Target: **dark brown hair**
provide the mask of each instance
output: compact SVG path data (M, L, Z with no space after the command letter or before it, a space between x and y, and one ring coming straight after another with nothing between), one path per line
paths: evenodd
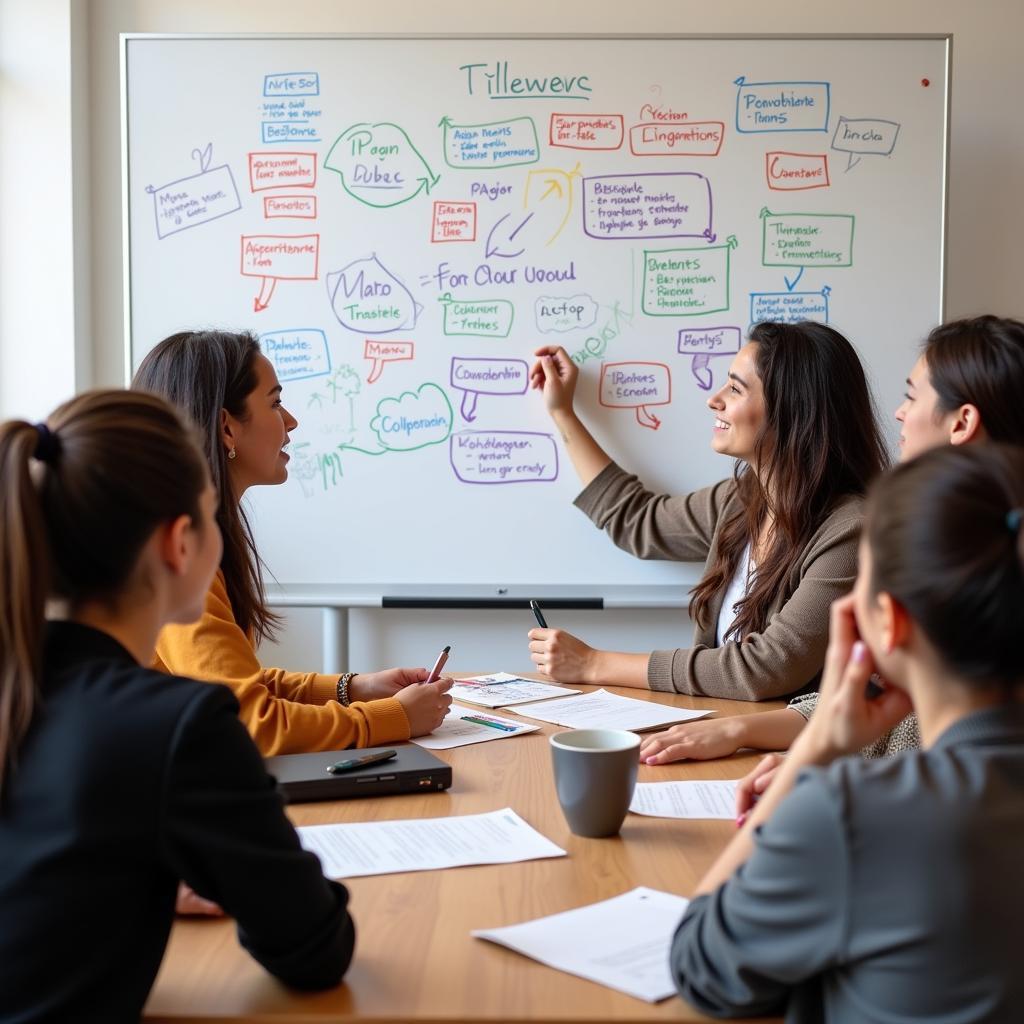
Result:
M768 515L775 521L770 546L761 556L731 628L738 635L761 631L767 626L768 610L804 547L837 504L847 497L865 494L870 481L889 463L860 359L847 339L830 327L813 321L794 324L760 323L751 328L749 340L757 344L756 369L764 394L765 422L755 442L754 467L738 462L735 475L740 501L721 527L716 555L692 593L691 616L703 628L709 624L711 603L732 581L745 547L758 537Z
M1013 445L987 444L965 448L945 445L894 469L874 485L868 502L865 531L872 555L871 592L885 591L903 606L946 664L961 678L981 686L1013 686L1024 681L1024 645L1020 644L1024 601L1024 449Z
M926 339L923 348L929 379L938 397L938 412L947 414L965 404L976 405L989 440L1024 445L1024 322L986 315L975 318L958 320L936 327Z
M217 520L224 542L221 567L235 620L246 634L253 634L257 642L273 638L278 616L271 612L265 601L261 562L246 514L230 487L227 454L221 439L221 410L243 422L249 418L247 400L257 386L256 359L260 352L257 338L249 332L232 333L212 330L180 332L163 340L145 356L134 377L131 387L163 396L180 408L199 429L213 484L218 494Z
M72 610L86 600L103 600L115 607L147 540L159 525L186 514L199 524L199 498L208 481L207 470L191 430L168 404L153 396L121 391L97 391L84 394L60 406L41 429L19 419L0 424L0 654L0 787L13 766L18 745L27 731L37 704L42 673L45 600L51 597L66 599Z

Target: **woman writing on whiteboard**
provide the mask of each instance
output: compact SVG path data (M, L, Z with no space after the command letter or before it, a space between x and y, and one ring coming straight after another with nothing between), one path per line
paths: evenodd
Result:
M145 357L135 376L132 387L162 395L176 405L198 426L218 498L217 520L224 538L224 554L208 594L204 614L193 624L166 628L157 642L157 666L169 672L228 685L239 701L241 718L264 755L382 745L429 733L441 723L450 703L448 678L423 686L428 674L424 668L398 668L372 673L345 673L339 676L262 667L256 655L256 644L273 636L277 619L267 606L263 592L261 564L241 501L250 486L279 484L287 480L287 436L298 424L281 402L281 389L274 368L250 333L183 332L166 338Z
M1024 446L1024 322L985 316L952 322L935 328L925 341L922 352L906 380L906 393L894 416L900 425L900 461L907 461L932 448L946 445L974 447L981 442L996 441ZM817 693L799 696L786 708L756 716L735 716L680 725L644 739L640 755L648 764L663 764L683 758L702 759L727 756L742 748L784 750L795 740L816 708ZM866 757L886 756L920 745L916 720L911 716L864 751ZM777 755L768 756L740 786L738 812L744 814L771 782L771 771L779 762Z
M704 576L693 591L690 609L696 629L692 648L635 654L599 650L558 629L534 629L529 633L531 658L541 671L557 681L615 684L750 701L782 697L816 685L825 657L829 605L853 586L864 495L869 483L887 463L862 366L849 341L827 326L808 322L795 324L757 324L730 367L726 384L707 401L713 414L712 449L737 460L733 476L710 487L678 497L654 494L613 462L575 415L572 404L579 371L563 348L539 348L530 383L540 390L584 488L575 503L621 547L640 558L707 561Z
M152 395L100 390L73 398L40 424L12 420L0 425L0 876L0 1017L5 1021L139 1021L167 943L180 878L237 919L239 936L249 953L282 981L305 989L337 985L352 956L355 937L345 887L325 879L317 857L304 852L254 744L238 720L236 701L224 687L159 673L147 667L158 632L166 622L189 622L199 614L221 553L214 489L193 432L170 406Z
M858 577L852 595L833 605L829 648L817 711L798 739L771 787L698 886L672 941L670 963L676 986L697 1009L717 1017L786 1015L786 1021L1019 1021L1024 989L1019 952L1024 810L1024 649L1019 638L1024 601L1024 449L991 443L973 451L946 445L903 464L877 482L868 501ZM879 761L865 761L858 752L913 710L920 724L921 748ZM888 681L881 687L868 686L875 668Z

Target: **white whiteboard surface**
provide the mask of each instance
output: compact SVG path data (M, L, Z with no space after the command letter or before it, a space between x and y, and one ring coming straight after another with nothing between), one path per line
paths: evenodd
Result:
M538 343L563 343L582 365L578 409L612 456L654 488L679 492L729 476L733 463L711 452L708 398L752 320L781 317L825 319L852 339L866 363L883 418L889 419L920 339L942 318L949 55L947 38L406 38L125 36L124 54L127 329L132 369L159 339L177 330L207 326L254 330L278 367L287 404L298 419L289 483L250 492L258 543L273 574L285 585L520 585L657 589L697 578L699 567L636 560L616 550L571 504L578 483L537 394L523 391L524 368Z

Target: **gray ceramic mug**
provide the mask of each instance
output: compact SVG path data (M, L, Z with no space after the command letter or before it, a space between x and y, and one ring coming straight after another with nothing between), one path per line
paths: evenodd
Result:
M637 775L640 737L630 731L589 729L567 731L550 737L557 796L571 831L576 835L595 838L615 835L619 832L633 796Z

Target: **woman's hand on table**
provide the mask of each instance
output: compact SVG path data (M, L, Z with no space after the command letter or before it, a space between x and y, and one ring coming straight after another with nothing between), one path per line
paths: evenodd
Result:
M396 696L406 686L425 682L429 675L427 668L420 667L416 668L393 668L375 672L357 673L349 683L349 700L363 702L378 699L382 699Z
M641 762L650 765L661 765L686 759L705 760L729 756L742 747L744 734L742 718L733 717L680 723L666 730L645 737L641 743L639 755Z

